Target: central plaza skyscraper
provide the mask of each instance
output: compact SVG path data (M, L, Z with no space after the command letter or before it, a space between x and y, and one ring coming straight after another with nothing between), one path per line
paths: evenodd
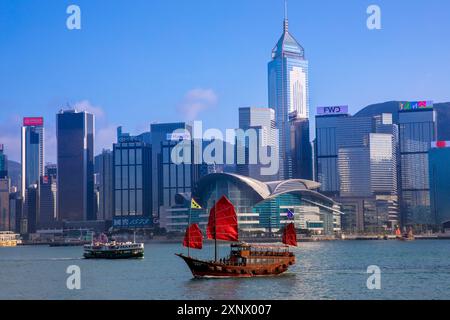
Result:
M269 107L275 110L276 120L276 126L279 131L280 138L279 141L280 163L279 179L289 179L294 177L294 155L296 146L292 144L291 129L291 124L297 120L309 118L309 95L308 72L308 62L305 58L305 54L304 49L289 32L289 25L287 17L287 13L285 13L284 28L282 35L272 52L272 59L268 66L268 77ZM309 134L303 138L309 143Z

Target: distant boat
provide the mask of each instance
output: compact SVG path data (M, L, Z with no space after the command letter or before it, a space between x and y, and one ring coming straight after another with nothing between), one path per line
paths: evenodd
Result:
M84 258L89 259L121 259L144 258L144 243L128 242L118 242L114 241L110 242L106 236L107 235L102 234L99 239L93 240L91 244L84 246Z
M0 247L14 247L18 245L22 244L22 242L19 234L16 234L10 231L0 231Z
M192 258L188 251L188 256L181 254L176 254L185 261L195 278L244 278L270 276L278 275L287 271L290 266L294 265L296 261L295 256L289 249L289 246L297 246L297 241L295 228L293 223L286 226L283 233L283 242L285 245L279 246L257 245L251 245L247 243L240 243L238 237L238 227L236 211L233 205L226 197L222 197L211 210L207 230L207 238L215 241L215 260L208 261ZM193 224L188 227L183 244L186 248L202 249L203 245L203 236L198 224ZM218 259L217 252L217 240L232 242L230 254L227 258L222 259Z
M396 231L396 236L397 240L404 241L413 241L415 240L415 236L414 236L412 228L410 228L409 232L402 234L400 229L398 227Z

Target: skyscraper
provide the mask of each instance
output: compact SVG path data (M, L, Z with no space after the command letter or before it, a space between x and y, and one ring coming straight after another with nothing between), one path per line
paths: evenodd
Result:
M8 176L7 157L5 153L4 146L3 144L0 144L0 179L6 178Z
M309 115L309 103L308 62L305 58L305 53L303 48L289 32L288 27L289 25L286 11L284 22L284 29L281 37L272 52L272 60L268 65L268 79L269 107L275 110L276 120L276 126L279 131L279 140L280 166L279 179L288 179L293 177L293 157L291 147L291 121L297 119L308 119Z
M312 180L313 178L313 165L312 146L310 140L310 126L309 119L297 118L299 119L294 119L291 123L291 151L293 162L293 178L299 179Z
M113 149L113 186L114 190L113 197L114 208L113 225L115 229L142 228L148 228L153 226L153 219L151 203L152 195L152 160L151 156L152 152L152 148L150 144L145 141L145 135L133 136L126 134L122 134L120 127L118 133L118 143L114 144Z
M95 157L95 172L97 175L97 182L99 194L99 201L97 218L98 220L111 221L114 209L113 211L113 153L109 150L103 150L101 154Z
M162 166L163 162L162 160L163 154L162 155L163 144L172 139L172 134L176 131L181 130L186 130L192 133L192 128L182 121L178 123L173 123L151 124L152 165L151 173L152 177L152 206L154 217L159 219L162 208L164 204L163 187L163 170Z
M254 141L250 142L251 135L247 135L243 137L237 134L237 139L242 141L237 141L236 146L241 146L245 148L245 155L244 159L237 159L236 169L239 174L253 178L262 181L272 181L276 180L276 177L270 176L265 176L261 174L262 164L258 163L250 163L252 156L257 160L261 160L259 158L260 149L265 147L269 148L270 152L275 152L276 131L275 128L275 113L273 109L269 108L239 108L239 129L246 131L253 129L255 134ZM257 154L250 155L250 151ZM256 144L253 147L250 143Z
M429 171L428 153L431 147L431 143L437 140L437 114L434 110L432 102L401 102L399 110L399 128L401 172L400 180L401 192L401 208L403 225L409 226L416 225L427 226L434 225L436 221L431 213L430 198Z
M39 208L40 210L39 201L39 188L38 184L34 184L27 187L26 192L24 206L24 210L25 214L24 218L22 222L24 224L23 228L20 232L27 234L36 233L40 217Z
M39 184L40 177L44 175L44 119L41 117L36 117L32 118L28 117L23 119L21 146L22 177L21 190L23 198L24 196L25 198L26 190L30 185Z
M398 134L398 127L392 121L392 114L383 114L372 117L349 117L347 105L338 107L322 107L317 109L316 126L316 175L321 185L321 191L326 194L335 198L339 203L343 204L343 210L346 214L343 218L343 227L348 231L367 231L380 232L387 229L392 230L399 223L398 210L397 166L398 162L397 152Z
M54 227L57 220L57 192L56 177L47 175L42 177L39 187L39 212L38 227L42 229L49 229Z
M9 199L9 195L11 186L10 179L8 178L0 178L0 231L12 231L10 225L10 220Z
M172 231L177 224L177 222L173 222L174 212L168 209L173 208L177 203L177 195L183 195L183 198L189 199L200 177L200 169L202 165L193 163L195 148L194 144L191 144L191 163L184 163L178 164L173 161L172 156L172 152L177 150L179 142L174 139L169 139L162 143L162 158L160 158L162 171L162 202L160 214L160 227L165 228Z
M439 141L434 143L432 148L429 152L430 190L431 206L432 217L434 217L438 225L442 225L450 221L450 165L449 167L450 159L450 141Z
M58 206L58 216L61 221L80 221L95 220L94 201L94 115L86 112L79 112L75 110L69 110L67 111L60 111L56 118L57 126L57 152Z
M18 192L16 187L13 187L10 193L9 198L10 223L10 231L15 231L13 232L20 233L21 231L21 226L23 218L24 218L23 213L23 200L20 192Z
M321 184L320 191L331 197L335 197L339 195L340 188L340 184L338 168L338 156L339 144L344 142L345 137L338 137L338 131L343 132L338 128L344 128L344 124L349 116L348 113L348 107L330 108L321 107L317 109L316 125L315 162L316 178ZM363 137L359 136L362 142Z

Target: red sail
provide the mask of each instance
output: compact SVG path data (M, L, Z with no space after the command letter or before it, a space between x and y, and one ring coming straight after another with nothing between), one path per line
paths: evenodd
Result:
M282 240L284 244L292 246L296 246L298 245L297 240L296 232L295 228L294 223L289 223L285 228L283 233Z
M232 203L224 196L223 196L210 211L210 214L207 229L207 235L208 239L214 239L235 242L239 241L238 238L238 225L236 212L234 207Z
M187 228L183 244L184 248L185 247L196 249L202 249L203 245L203 236L201 231L198 225L197 224L193 224Z

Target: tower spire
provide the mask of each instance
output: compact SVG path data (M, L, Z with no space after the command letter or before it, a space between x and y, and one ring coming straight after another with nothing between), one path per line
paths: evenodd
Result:
M285 6L284 11L285 9L284 16L284 32L288 32L289 23L288 22L288 9L287 0L284 0L284 8Z

